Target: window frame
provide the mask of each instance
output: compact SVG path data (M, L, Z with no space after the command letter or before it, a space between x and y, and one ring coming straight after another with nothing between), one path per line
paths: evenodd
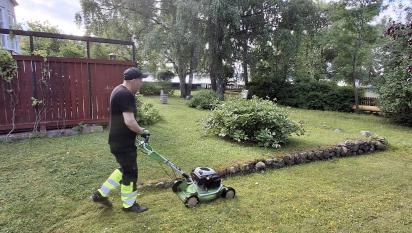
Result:
M4 16L5 8L1 6L0 7L0 28L5 28L5 26L4 26L6 22L5 21ZM5 48L6 46L6 35L2 34L0 34L0 47L1 47Z
M5 23L4 17L4 13L5 9L4 7L0 6L0 27L3 28L4 28L3 24Z
M6 15L4 16L7 17L8 22L8 28L11 29L13 28L15 24L14 21L14 17L13 13L9 10L8 10ZM6 37L8 41L8 47L9 49L14 51L16 49L15 44L15 36L7 35Z

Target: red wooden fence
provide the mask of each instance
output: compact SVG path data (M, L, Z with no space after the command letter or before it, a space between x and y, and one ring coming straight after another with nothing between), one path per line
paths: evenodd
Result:
M33 107L31 98L35 96L39 99L43 99L45 103L45 111L42 117L41 125L43 125L50 129L76 125L80 123L108 123L108 111L110 94L113 88L122 82L122 74L125 69L133 65L133 61L116 61L70 58L48 58L46 62L40 57L20 56L14 56L18 64L18 74L13 87L17 96L18 103L16 107L15 116L16 131L31 130L35 121L35 112ZM0 133L8 132L12 127L12 113L9 96L7 95L4 83L2 82L0 88ZM45 75L46 85L42 83L42 71L48 70L50 75ZM33 79L32 60L34 63L35 85Z

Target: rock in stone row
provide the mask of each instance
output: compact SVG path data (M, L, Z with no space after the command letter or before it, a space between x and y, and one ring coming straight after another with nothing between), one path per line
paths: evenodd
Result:
M264 162L261 161L257 163L256 162L255 169L259 171L261 170L265 170L266 168L266 166Z
M165 183L163 182L159 182L154 186L157 188L164 188L165 187Z
M274 159L266 159L265 161L265 165L270 167L271 166L273 165L274 161Z
M376 144L376 149L379 150L385 150L386 146L382 143L378 141L379 142L376 142L375 146Z
M287 155L283 157L283 160L286 165L293 165L294 161L293 157L289 155Z
M244 172L248 172L249 170L249 164L243 164L241 167L241 171Z
M372 132L368 131L362 131L359 133L363 136L367 137L371 137L373 134Z
M237 169L234 167L230 167L229 169L229 173L232 174L236 174L237 173Z
M276 158L275 157L274 162L272 166L275 168L281 168L285 166L285 163L283 159L281 158Z
M337 128L337 129L334 130L335 133L342 133L342 129Z

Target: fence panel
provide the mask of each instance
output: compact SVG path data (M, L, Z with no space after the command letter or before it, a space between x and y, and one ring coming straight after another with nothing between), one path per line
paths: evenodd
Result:
M33 129L35 118L35 112L33 107L31 98L35 96L38 100L43 100L45 108L41 118L41 125L45 125L48 129L55 128L61 128L78 124L81 122L88 123L107 123L109 116L109 100L112 89L122 81L122 74L125 69L133 65L133 61L116 61L70 58L58 58L50 57L46 61L39 57L23 56L14 56L18 65L18 74L13 87L17 96L18 103L16 107L16 116L15 120L16 130L20 131ZM8 131L12 128L10 98L7 94L5 84L2 82L0 86L0 133L4 133ZM33 78L32 60L34 63L34 72L36 79L35 86L33 82ZM88 67L90 65L90 78Z

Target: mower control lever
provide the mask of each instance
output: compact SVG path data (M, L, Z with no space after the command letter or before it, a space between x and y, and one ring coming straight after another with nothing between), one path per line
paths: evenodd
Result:
M145 134L147 135L142 135L142 136L144 139L144 143L148 144L146 143L148 143L150 138L150 134Z
M191 177L186 173L182 173L182 175L187 181L191 182Z

